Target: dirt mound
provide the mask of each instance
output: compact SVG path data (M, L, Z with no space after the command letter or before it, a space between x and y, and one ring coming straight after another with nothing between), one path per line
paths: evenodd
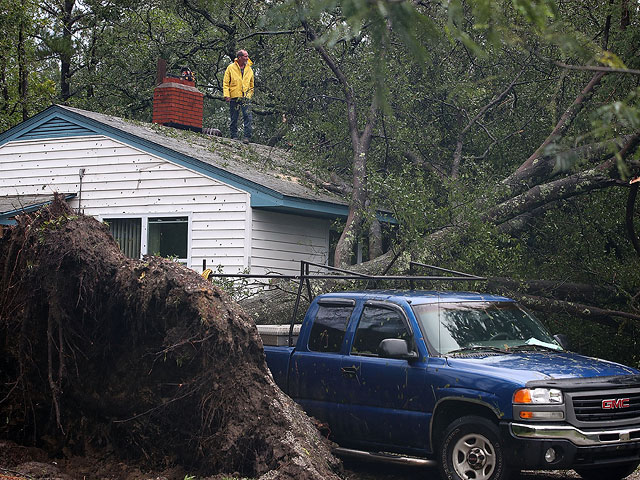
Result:
M221 291L189 269L169 260L152 257L137 262L124 257L105 226L90 217L75 214L58 198L50 206L34 214L18 217L18 224L8 230L0 241L0 411L2 418L0 437L45 448L49 453L71 455L100 450L112 451L122 459L141 459L154 468L179 464L206 474L233 472L250 477L312 479L337 478L333 472L340 466L303 412L275 385L265 365L261 342L252 321Z

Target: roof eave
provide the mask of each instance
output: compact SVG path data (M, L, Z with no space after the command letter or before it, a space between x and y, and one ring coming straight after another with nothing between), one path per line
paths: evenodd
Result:
M279 198L258 194L251 196L251 208L261 209L284 213L289 213L326 218L346 218L350 208L346 205L298 198L286 196L282 196Z

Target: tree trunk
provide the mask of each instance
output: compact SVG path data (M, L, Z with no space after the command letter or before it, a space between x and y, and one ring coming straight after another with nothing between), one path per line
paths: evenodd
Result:
M66 102L71 96L71 90L70 86L71 80L71 68L73 53L73 40L72 36L73 28L75 22L73 18L73 9L75 4L75 0L65 0L62 15L62 48L60 52L60 60L61 64L60 77L60 89L62 102Z
M369 229L369 260L380 256L383 254L382 235L382 231L380 222L375 217L371 223Z
M636 215L635 212L635 204L640 183L640 177L631 184L626 207L625 223L628 236L636 252L640 257L640 240L635 230L635 223L634 219Z
M358 118L357 107L352 87L341 68L328 51L319 41L315 32L305 19L301 23L308 37L313 43L315 49L327 66L332 72L342 87L347 107L346 111L353 154L352 172L353 188L346 225L338 241L334 257L334 265L344 268L351 264L351 256L362 229L367 198L367 188L366 173L367 157L371 141L374 125L378 110L378 104L374 93L364 129L360 132L358 125Z
M2 100L2 104L0 109L3 113L7 113L9 109L9 104L10 98L6 75L7 71L7 58L3 53L0 57L0 89Z
M366 152L362 151L360 145L357 145L354 152L353 163L353 191L349 207L349 212L345 227L336 246L334 261L335 265L343 268L351 264L351 259L354 248L357 244L359 235L361 231L364 219L365 207L367 197L366 186Z
M19 29L18 42L18 65L19 69L18 82L18 88L19 96L22 108L22 120L25 121L29 118L28 105L27 96L28 98L28 75L26 63L25 41L24 36L24 22L21 21Z

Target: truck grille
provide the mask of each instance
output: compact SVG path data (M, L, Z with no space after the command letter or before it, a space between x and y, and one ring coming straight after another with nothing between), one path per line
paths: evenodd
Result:
M610 392L602 392L586 394L576 394L572 395L572 400L576 421L586 422L621 421L634 418L640 418L640 392Z

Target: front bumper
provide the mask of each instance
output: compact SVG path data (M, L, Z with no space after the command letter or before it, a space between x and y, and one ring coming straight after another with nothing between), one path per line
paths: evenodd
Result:
M631 428L591 431L584 431L568 425L538 424L528 424L504 422L500 426L511 466L522 469L567 469L585 466L600 466L640 462L640 426ZM545 452L552 448L555 453L555 459L550 462L545 459Z
M640 440L640 426L631 428L591 431L584 431L572 426L524 424L511 423L511 431L514 436L522 438L537 439L561 439L568 440L578 446L599 446L631 442Z

